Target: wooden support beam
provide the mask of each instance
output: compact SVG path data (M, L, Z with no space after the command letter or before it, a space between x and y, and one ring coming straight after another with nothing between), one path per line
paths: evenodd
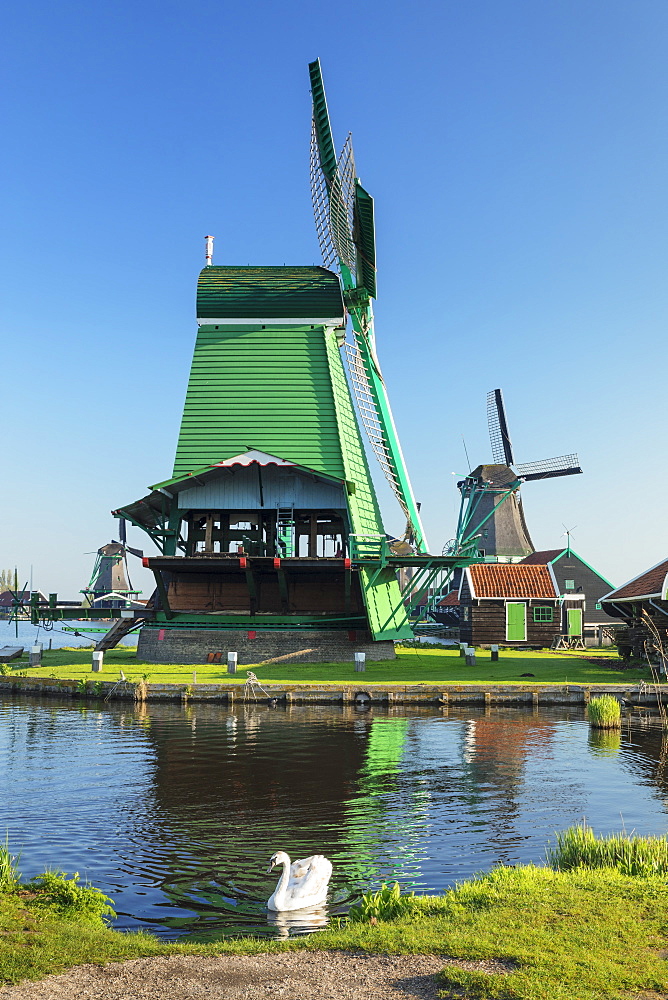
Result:
M346 613L350 613L351 603L352 575L352 570L350 560L346 558L345 562L344 579L344 609Z
M257 590L255 578L251 566L246 560L245 573L246 581L249 593L250 605L250 614L255 616L257 603Z
M174 617L174 614L169 604L167 591L162 574L161 570L156 568L152 568L161 602L162 610L164 611L166 618L170 619Z
M278 582L281 601L281 608L282 614L287 614L289 609L289 600L287 582L284 570L280 568L277 571Z
M206 515L205 538L205 553L213 552L213 515L210 513Z
M317 557L317 514L311 512L309 519L309 542L308 553L309 557L313 558Z

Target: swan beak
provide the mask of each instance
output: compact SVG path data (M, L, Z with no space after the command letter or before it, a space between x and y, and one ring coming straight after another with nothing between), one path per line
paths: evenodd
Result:
M275 866L275 862L272 861L269 868L267 870L267 874L271 874L272 870L273 872L273 867Z

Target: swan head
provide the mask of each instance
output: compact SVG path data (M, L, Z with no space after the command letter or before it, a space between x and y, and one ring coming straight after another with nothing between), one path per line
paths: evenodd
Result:
M267 871L268 874L272 872L274 866L285 864L289 865L290 861L288 856L285 852L279 851L272 855L270 862L270 866Z

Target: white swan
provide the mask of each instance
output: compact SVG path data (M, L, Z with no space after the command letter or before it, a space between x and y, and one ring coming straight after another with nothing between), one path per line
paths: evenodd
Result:
M268 902L268 909L275 911L295 910L322 904L326 898L328 884L332 873L332 863L322 855L316 855L291 863L289 856L283 850L272 855L268 875L276 865L283 865L283 870L275 890Z

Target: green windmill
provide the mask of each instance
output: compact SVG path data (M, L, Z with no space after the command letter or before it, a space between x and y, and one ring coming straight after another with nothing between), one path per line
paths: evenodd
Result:
M312 186L317 228L325 267L213 265L211 236L206 239L206 263L197 282L197 334L172 475L143 497L114 511L114 515L144 530L159 551L143 560L155 577L156 590L146 608L132 613L142 625L137 652L148 661L187 663L232 650L247 664L269 660L338 661L362 650L371 659L394 658L394 641L411 637L411 599L463 558L429 554L392 416L374 344L372 300L376 295L373 202L356 177L350 137L336 159L319 63L309 65L313 97ZM403 539L389 539L384 527L362 439L363 428L407 520ZM412 577L400 587L399 571ZM121 617L121 611L109 608L110 617Z

